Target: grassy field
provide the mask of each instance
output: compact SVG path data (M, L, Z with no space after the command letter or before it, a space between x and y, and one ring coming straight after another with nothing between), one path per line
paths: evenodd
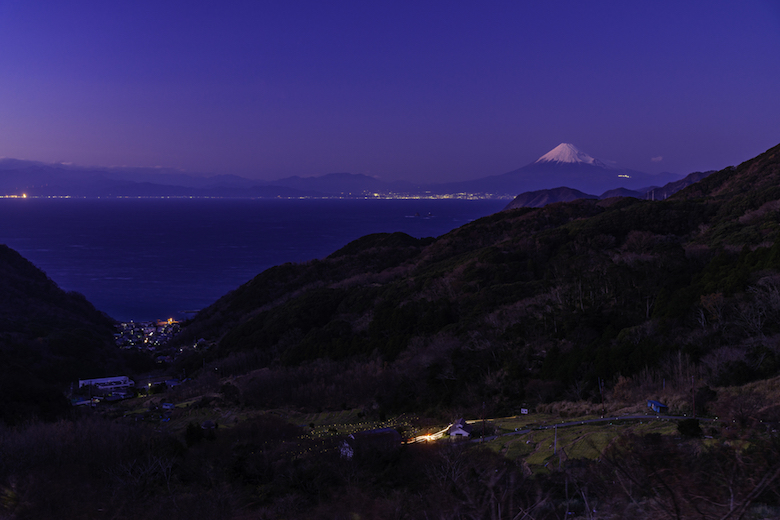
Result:
M419 428L415 417L409 416L401 416L390 418L384 421L371 420L362 415L359 410L345 410L340 411L306 414L288 413L287 420L303 427L309 431L309 435L314 438L328 438L348 435L360 431L383 428L394 428L400 432L403 438L408 438L416 435Z
M646 419L642 420L609 421L552 428L555 424L599 419L596 415L563 418L555 413L521 415L490 419L485 422L499 437L484 444L487 448L512 460L521 460L533 471L544 471L552 464L557 465L569 459L596 459L613 440L627 432L643 435L651 432L672 435L677 433L675 421ZM139 398L124 402L123 413L126 419L144 422L177 435L182 434L190 423L200 424L207 419L218 423L220 428L228 428L261 415L271 414L302 428L302 437L312 440L324 440L342 438L359 431L388 427L397 429L404 439L411 439L417 436L431 434L446 428L447 424L407 415L392 417L382 422L367 417L358 409L305 413L281 409L261 411L243 409L198 398L175 403L174 409L166 412L160 409L161 402L168 402L164 396L155 399ZM481 421L469 421L476 429L481 427ZM524 434L513 434L523 430L532 430ZM448 442L446 437L439 442Z
M533 470L541 470L550 464L557 464L568 459L596 459L611 442L622 434L632 433L643 435L649 433L656 433L671 435L677 432L676 422L665 420L643 420L641 421L618 421L577 425L557 428L537 429L523 435L505 435L486 443L488 448L513 460L522 459ZM548 416L542 418L524 415L523 418L539 419L535 421L521 420L516 422L516 418L498 419L493 422L503 431L507 431L507 424L518 430L548 425L552 422L561 419ZM575 418L575 420L584 420L594 417Z

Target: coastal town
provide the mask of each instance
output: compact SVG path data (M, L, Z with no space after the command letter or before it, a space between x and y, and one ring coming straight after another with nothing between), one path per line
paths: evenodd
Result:
M165 320L160 320L145 322L122 322L117 325L117 331L114 335L117 347L124 349L136 348L153 352L166 344L180 331L180 323L172 318Z
M170 376L165 368L174 361L176 354L184 351L183 346L177 349L169 348L168 343L181 329L180 323L171 317L166 320L120 322L116 324L117 331L114 335L116 346L127 351L132 349L149 354L160 369L135 378L136 382L124 375L111 376L94 379L81 379L71 392L73 405L94 405L102 401L115 401L133 397L140 392L152 393L157 390L178 386L183 378Z

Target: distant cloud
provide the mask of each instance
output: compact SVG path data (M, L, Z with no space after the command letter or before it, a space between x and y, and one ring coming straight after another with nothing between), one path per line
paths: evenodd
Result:
M662 156L652 157L651 160L653 162L659 162L663 161L663 157Z

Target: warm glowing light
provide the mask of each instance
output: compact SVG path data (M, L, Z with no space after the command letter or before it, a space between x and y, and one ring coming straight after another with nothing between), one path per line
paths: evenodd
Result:
M21 197L26 199L27 197L26 193L24 193L21 195L23 196Z
M413 438L408 441L409 443L424 442L429 442L441 439L446 435L451 425L448 425L447 427L437 432L430 434L424 434Z

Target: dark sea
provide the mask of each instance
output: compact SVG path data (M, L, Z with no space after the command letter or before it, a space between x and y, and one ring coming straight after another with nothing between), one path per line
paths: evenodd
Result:
M335 200L165 199L0 199L0 242L14 249L42 270L64 290L81 292L99 309L120 321L144 321L169 318L184 319L270 267L287 262L299 262L325 257L353 240L370 233L402 231L416 237L439 236L466 223L501 210L508 202L499 200Z

